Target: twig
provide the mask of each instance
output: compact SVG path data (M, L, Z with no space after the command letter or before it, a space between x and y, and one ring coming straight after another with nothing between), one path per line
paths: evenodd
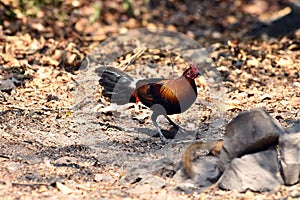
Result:
M10 157L3 154L0 154L0 156L1 158L10 159Z
M202 139L196 140L192 139L190 140L185 140L177 141L174 143L179 144L191 143L198 142L208 142Z
M69 110L75 110L77 106L81 104L84 100L92 96L92 94L89 94L87 95L82 98L74 105L70 107L69 106Z
M145 48L138 50L137 54L136 52L133 56L131 56L127 62L127 66L126 64L122 69L123 71L126 70L127 67L131 64L132 64L133 60L134 61L142 55L147 49ZM117 67L121 67L122 63L121 64Z
M53 108L42 107L38 108L26 107L22 107L14 105L5 105L8 107L13 109L22 110L34 110L32 111L39 110L52 111L67 110L71 110L70 108L72 107L64 107L52 109Z
M21 183L13 182L12 185L15 186L31 187L48 186L51 186L51 184L43 183L31 183L33 184L27 183Z
M3 99L4 102L7 102L7 100L4 94L0 91L0 95Z

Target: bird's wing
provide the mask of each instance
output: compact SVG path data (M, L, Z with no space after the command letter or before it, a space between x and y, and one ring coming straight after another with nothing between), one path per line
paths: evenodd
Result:
M172 80L168 80L166 81L160 82L152 84L150 87L150 92L155 100L154 102L157 103L164 104L177 103L176 91L173 89L176 89L172 87Z
M152 78L151 82L145 82L143 81L138 84L137 85L137 93L138 97L146 106L151 107L152 105L159 104L163 105L178 101L177 100L176 95L175 95L173 90L168 87L170 80L164 80L158 79L154 82Z
M158 82L162 80L163 79L144 79L146 80L141 80L137 82L136 87L136 93L134 94L138 95L136 97L144 104L149 107L153 105L153 100L154 98L152 92L150 91L151 85Z

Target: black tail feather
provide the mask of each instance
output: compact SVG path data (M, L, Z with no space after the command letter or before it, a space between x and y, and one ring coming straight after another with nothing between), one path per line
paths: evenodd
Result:
M104 88L102 92L104 96L110 98L111 102L116 103L120 105L128 103L131 101L133 91L135 90L135 83L134 79L122 71L117 69L118 68L110 67L100 67L95 70L96 73L101 77L99 81L100 85L102 85Z

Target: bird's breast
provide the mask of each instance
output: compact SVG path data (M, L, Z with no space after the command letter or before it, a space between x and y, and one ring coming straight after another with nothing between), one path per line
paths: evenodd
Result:
M165 88L168 88L169 92L174 94L168 96L173 96L173 99L172 97L169 103L168 101L165 109L166 109L168 115L181 113L187 110L195 101L197 97L197 89L194 80L189 79L182 77L182 78L174 80L174 81L169 83L165 85Z

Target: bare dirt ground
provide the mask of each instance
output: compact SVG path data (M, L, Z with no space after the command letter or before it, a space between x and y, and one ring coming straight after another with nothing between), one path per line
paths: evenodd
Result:
M222 137L223 131L222 125L243 110L254 108L263 107L285 128L290 129L300 122L299 112L300 102L300 33L298 19L300 9L296 1L281 0L276 2L270 1L203 1L115 1L89 2L69 0L38 4L29 1L24 4L15 1L11 4L3 0L0 5L0 90L0 198L5 199L75 199L233 199L299 199L300 187L299 183L293 186L282 186L275 191L259 193L250 191L241 194L233 191L222 191L215 185L188 193L179 190L173 178L180 163L180 156L189 143L195 139L211 140ZM197 81L199 94L195 103L187 112L172 117L184 130L176 139L165 145L160 142L150 118L150 111L142 105L129 105L115 109L101 94L101 87L95 84L92 98L94 102L86 105L92 107L92 112L83 112L73 107L83 95L79 91L82 73L79 69L86 56L94 53L93 49L101 42L115 34L124 33L138 27L159 27L183 33L207 49L208 57L222 79L222 97L218 102L222 103L222 109L215 113L217 103L213 103L213 97L207 76L200 77ZM134 56L134 61L125 70L133 76L150 77L162 77L179 76L190 61L178 55L159 49L146 49L141 55L136 52L129 52L109 63L124 70L124 64ZM123 178L130 169L141 164L152 166L150 173L157 175L154 185L124 182ZM175 161L168 167L160 167L157 163L166 158ZM167 130L167 125L161 119L161 123Z

